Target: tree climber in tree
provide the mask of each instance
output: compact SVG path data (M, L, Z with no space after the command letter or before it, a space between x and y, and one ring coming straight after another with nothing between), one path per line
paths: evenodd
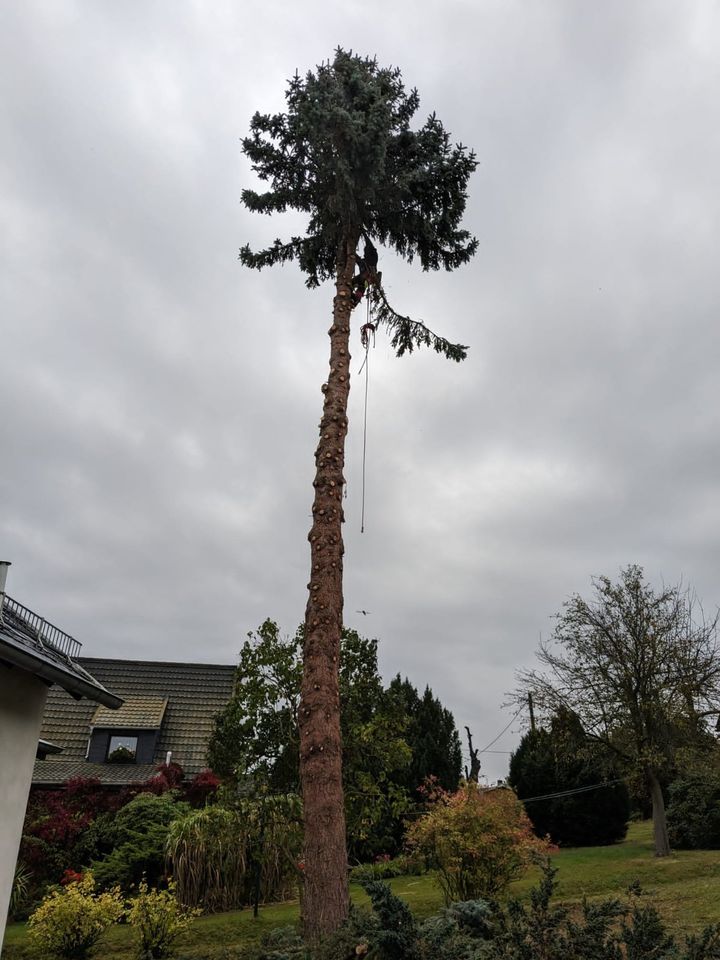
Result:
M363 257L356 256L356 265L359 272L354 275L351 299L352 309L360 303L369 287L381 283L382 273L377 271L378 259L378 252L370 239L366 238Z

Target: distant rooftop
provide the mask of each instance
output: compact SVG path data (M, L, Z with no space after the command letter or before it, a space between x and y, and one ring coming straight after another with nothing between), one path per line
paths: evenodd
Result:
M120 710L110 713L83 700L78 702L56 687L49 691L41 733L42 738L62 747L61 754L36 763L33 781L36 785L57 785L77 776L100 779L101 783L119 785L137 782L152 777L169 752L190 779L207 766L207 753L216 715L225 708L235 689L237 670L234 664L211 664L156 661L135 661L82 657L79 664L99 681L123 697L125 704ZM151 763L119 763L95 762L88 744L104 730L109 736L119 731L128 735L150 729L157 731Z

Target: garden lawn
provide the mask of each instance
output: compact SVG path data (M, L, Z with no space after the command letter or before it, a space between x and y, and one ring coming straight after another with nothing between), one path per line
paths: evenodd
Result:
M637 880L667 921L669 927L676 935L698 930L710 922L720 922L720 851L687 851L659 860L653 856L652 825L648 822L631 825L626 842L612 846L562 850L552 859L558 870L558 899L573 904L585 897L622 897L632 881ZM251 909L199 918L192 926L177 953L179 960L235 960L241 948L275 927L295 924L298 918L297 902L262 908L258 920L253 919ZM407 902L418 916L427 916L442 907L442 898L431 876L397 878L389 882L394 891ZM111 960L132 960L130 929L116 926L106 937L97 951L96 957ZM28 948L25 925L15 924L8 927L1 960L23 960L32 956ZM538 872L534 871L510 886L510 895L523 899L538 878ZM368 902L362 890L353 884L352 897L357 904Z

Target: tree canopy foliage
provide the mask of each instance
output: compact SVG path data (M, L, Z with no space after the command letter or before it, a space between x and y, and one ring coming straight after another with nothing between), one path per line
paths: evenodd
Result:
M242 146L260 180L270 185L268 190L244 189L241 200L250 211L266 214L297 210L308 215L306 235L277 240L268 248L254 252L245 244L239 255L245 265L257 269L294 260L306 276L308 288L336 276L338 251L348 239L365 237L391 249L410 262L417 258L424 270L453 269L469 261L479 242L460 226L467 199L467 183L477 164L474 152L454 143L434 112L417 131L410 128L420 104L417 90L406 92L399 68L380 68L376 60L338 49L333 58L302 77L297 73L287 85L287 113L255 113ZM375 319L388 328L398 356L425 344L455 360L464 359L466 348L433 334L424 324L394 311L380 283L373 290Z
M526 808L537 836L550 836L554 843L570 846L600 845L613 843L624 839L630 814L630 799L627 787L623 782L609 782L618 780L618 764L613 755L601 745L588 741L577 717L562 710L551 718L550 728L528 731L511 757L508 780L521 800L567 792L571 795L530 802Z
M399 673L390 683L389 692L400 698L407 718L405 737L411 752L411 760L402 775L402 779L411 796L416 797L418 788L430 777L434 777L439 786L448 791L455 791L459 783L462 767L462 750L453 714L444 707L427 685L422 697L407 677L402 681Z
M699 742L706 736L706 720L720 709L720 657L717 644L717 616L707 621L693 596L680 585L655 589L645 580L642 568L632 564L623 570L617 583L604 576L593 579L594 595L590 601L573 594L559 614L551 642L542 642L537 655L546 670L521 672L519 698L531 691L539 708L549 714L563 708L577 714L587 738L609 748L628 771L644 778L652 798L656 853L663 856L670 852L660 777L672 764L678 747Z
M380 853L394 853L401 843L403 830L402 817L418 799L417 788L431 775L446 789L457 789L461 762L460 744L453 717L427 687L422 697L410 681L397 676L385 690L378 671L377 640L362 637L354 630L344 629L341 641L340 693L342 705L343 769L350 851L354 859L363 860ZM213 769L227 779L283 793L298 790L298 710L302 664L303 627L290 636L283 636L276 622L268 619L255 631L249 633L240 653L234 697L217 717L208 755Z

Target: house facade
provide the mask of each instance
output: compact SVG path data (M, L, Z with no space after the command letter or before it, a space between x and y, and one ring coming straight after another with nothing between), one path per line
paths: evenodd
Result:
M122 705L122 699L96 679L78 660L80 643L5 593L8 562L0 560L0 945L3 938L14 873L35 759L39 755L49 755L58 748L51 743L40 743L41 729L48 692L60 691L64 697L85 705L92 712L100 707L110 713Z
M171 761L180 765L187 780L207 767L207 752L216 714L223 709L231 697L235 686L236 667L232 665L79 658L81 666L124 699L118 711L75 699L61 690L51 690L47 698L40 737L61 750L35 762L32 780L34 787L55 788L74 777L95 778L108 787L120 787L152 778L160 764Z

